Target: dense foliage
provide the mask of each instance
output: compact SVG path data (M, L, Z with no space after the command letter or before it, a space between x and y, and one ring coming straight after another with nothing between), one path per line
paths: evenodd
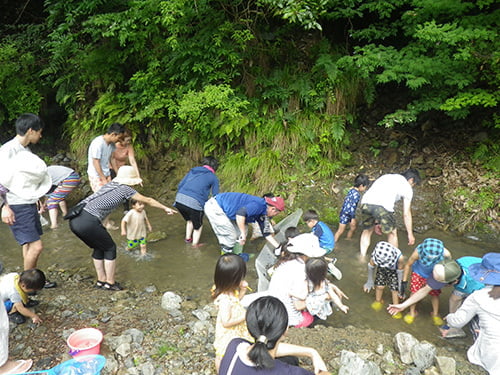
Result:
M45 0L45 19L38 31L39 44L36 51L43 64L38 63L24 41L28 29L20 28L17 36L8 38L0 46L0 122L11 121L19 112L36 111L50 84L57 101L67 114L65 130L74 151L83 156L90 139L116 120L125 124L134 132L136 146L143 158L154 158L164 150L188 152L194 157L209 153L220 156L224 161L221 173L227 185L250 192L275 189L278 184L297 180L290 168L301 171L301 177L330 176L350 157L345 147L357 118L356 109L360 103L373 104L386 87L396 88L399 98L391 112L378 119L380 125L390 127L419 122L428 113L443 113L454 119L483 120L486 126L500 126L495 110L498 106L500 81L498 23L500 13L493 0L469 1L447 0L129 0ZM494 145L484 145L498 160L500 151Z

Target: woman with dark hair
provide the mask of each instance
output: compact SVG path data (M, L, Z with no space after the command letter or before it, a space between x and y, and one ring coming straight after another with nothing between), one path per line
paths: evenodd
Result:
M214 157L208 156L202 159L202 166L192 168L179 183L174 205L182 215L186 222L185 242L190 244L194 247L201 246L199 242L201 236L204 213L204 206L209 197L210 191L213 197L219 193L219 181L215 173L218 167L218 161Z
M240 375L263 374L286 375L328 375L325 363L315 349L280 342L288 328L288 316L286 308L280 300L274 297L268 296L255 300L248 308L246 315L247 326L251 335L255 340L254 344L240 338L233 339L227 349L220 366L219 375ZM299 367L290 365L276 358L290 355L297 356L305 356L311 358L315 370L314 373Z

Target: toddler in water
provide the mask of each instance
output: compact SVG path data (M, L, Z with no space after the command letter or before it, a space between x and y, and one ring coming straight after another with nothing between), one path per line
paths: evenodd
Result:
M309 258L306 262L305 268L307 279L306 279L308 294L305 301L296 302L296 307L299 309L304 307L308 310L310 314L324 320L332 313L331 301L344 313L348 313L349 307L342 303L342 298L348 298L339 288L327 280L328 266L327 261L323 258Z
M140 251L142 256L146 255L147 251L146 242L147 229L150 233L152 231L152 227L148 219L144 208L144 204L131 198L130 202L132 207L123 218L121 222L121 233L123 236L127 235L127 249L132 250L140 244Z
M253 342L253 339L247 329L245 319L246 311L241 301L245 294L249 284L244 280L246 273L246 265L244 261L240 256L230 253L226 253L220 257L216 265L214 276L214 286L212 290L212 297L218 310L216 325L214 346L216 353L215 365L218 372L222 358L230 341L235 338L243 338Z
M371 289L375 288L375 300L370 306L376 311L380 311L383 306L383 302L382 297L385 286L389 286L391 292L393 304L399 304L399 298L398 293L403 276L404 258L400 250L389 243L384 241L381 241L376 244L370 260L368 264L368 276L367 281L364 285L363 290L368 294ZM402 315L400 311L392 316L395 319L401 319ZM373 273L376 265L376 269L375 284L373 280Z

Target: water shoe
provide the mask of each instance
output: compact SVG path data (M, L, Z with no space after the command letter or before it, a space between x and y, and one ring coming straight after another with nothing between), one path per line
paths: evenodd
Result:
M102 289L110 291L120 291L124 289L118 282L113 283L115 284L110 284L106 282L105 282L103 287Z
M409 315L411 314L408 314L404 316L403 320L408 324L412 324L414 322L415 318L416 317Z
M437 316L432 316L433 324L436 326L441 326L445 324L445 323L441 317Z
M329 264L328 262L328 272L332 275L338 280L341 280L342 278L342 272L335 266L334 262L330 262ZM335 260L336 262L336 259Z
M393 319L402 319L403 317L402 313L400 312L397 313L393 315L392 316Z
M371 308L375 311L380 311L383 307L383 303L381 302L376 301L371 304Z

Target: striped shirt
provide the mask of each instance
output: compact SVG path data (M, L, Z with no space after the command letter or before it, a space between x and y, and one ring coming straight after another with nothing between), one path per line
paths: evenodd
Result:
M137 193L133 188L127 185L120 184L112 181L104 186L98 191L83 200L86 204L84 210L100 219L101 221L111 213L114 209Z

